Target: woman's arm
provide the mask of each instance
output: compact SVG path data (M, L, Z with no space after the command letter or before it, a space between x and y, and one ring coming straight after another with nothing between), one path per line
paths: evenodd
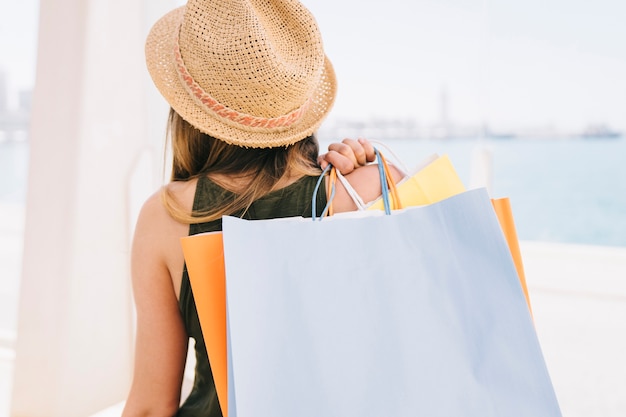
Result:
M349 174L345 175L345 177L353 188L366 204L377 199L382 195L382 190L378 166L377 164L370 164L356 169ZM335 196L333 200L333 208L335 213L354 211L357 207L352 198L348 193L341 181L336 181L336 187ZM392 177L397 184L405 175L393 165L389 165Z
M137 316L136 347L133 382L122 417L149 416L173 416L179 408L181 388L187 351L188 338L180 314L176 295L166 260L166 252L169 240L179 238L171 234L171 219L163 206L157 193L145 203L139 216L134 237L131 258L131 270L134 296Z
M381 196L382 190L377 164L368 164L375 160L376 156L373 145L366 139L345 139L340 143L333 143L329 145L327 153L320 155L318 162L323 169L330 163L341 173L343 174L365 203L371 202ZM355 211L357 207L341 182L337 180L335 196L333 200L333 208L335 212ZM405 175L397 168L390 164L389 168L395 182L400 181Z

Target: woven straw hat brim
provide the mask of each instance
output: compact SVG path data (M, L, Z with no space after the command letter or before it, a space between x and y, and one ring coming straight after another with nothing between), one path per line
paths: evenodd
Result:
M233 145L256 148L267 148L291 145L314 133L331 109L336 95L336 77L330 62L326 56L324 70L309 106L299 121L289 126L276 129L251 129L235 126L204 110L191 96L183 85L176 68L174 54L177 31L181 24L185 10L184 6L168 13L155 23L148 36L145 47L146 59L148 70L157 88L171 106L182 118L202 132Z

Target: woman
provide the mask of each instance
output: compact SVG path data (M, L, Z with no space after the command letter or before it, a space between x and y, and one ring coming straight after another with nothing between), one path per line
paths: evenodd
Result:
M367 202L381 194L377 167L371 166L353 170L374 160L374 151L369 142L349 140L331 145L328 153L318 159L318 145L313 135L332 106L336 90L336 81L332 66L324 54L317 25L308 11L295 0L202 1L190 0L187 5L165 15L152 28L146 43L147 64L154 83L171 106L168 128L173 154L171 182L147 200L140 213L134 237L131 268L137 313L136 356L133 383L123 416L221 416L211 372L180 245L180 237L203 232L221 230L221 215L232 215L253 219L295 216L310 216L314 186L321 172L319 165L333 164L344 173ZM189 337L195 338L196 366L194 386L181 407L181 387ZM333 205L336 212L356 209L354 203L339 183ZM317 206L320 212L327 202L325 193L318 193Z

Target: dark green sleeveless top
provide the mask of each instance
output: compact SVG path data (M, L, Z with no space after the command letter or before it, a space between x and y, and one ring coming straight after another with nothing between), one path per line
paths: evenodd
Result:
M202 335L193 294L191 290L188 273L185 265L183 273L179 302L179 306L188 336L195 340L195 349L196 363L194 384L191 392L177 413L176 417L222 417L203 336ZM318 178L306 176L294 183L282 189L273 192L254 202L242 217L250 220L300 216L305 217L311 217L313 191ZM199 178L194 199L193 209L200 211L209 209L221 200L233 198L233 194L217 185L207 178ZM189 235L222 230L221 219L212 222L190 225ZM321 215L327 201L324 186L317 193L316 207L317 215Z

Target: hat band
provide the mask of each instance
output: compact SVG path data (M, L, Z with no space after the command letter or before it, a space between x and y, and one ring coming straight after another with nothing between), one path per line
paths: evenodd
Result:
M311 98L308 98L303 105L296 109L285 115L273 118L267 118L259 117L239 112L228 107L220 103L204 90L193 78L185 66L180 49L179 42L179 31L176 31L176 38L174 48L174 55L178 74L185 88L199 105L206 111L213 114L219 118L227 120L243 126L255 128L274 128L287 127L299 121L307 110L311 102Z

